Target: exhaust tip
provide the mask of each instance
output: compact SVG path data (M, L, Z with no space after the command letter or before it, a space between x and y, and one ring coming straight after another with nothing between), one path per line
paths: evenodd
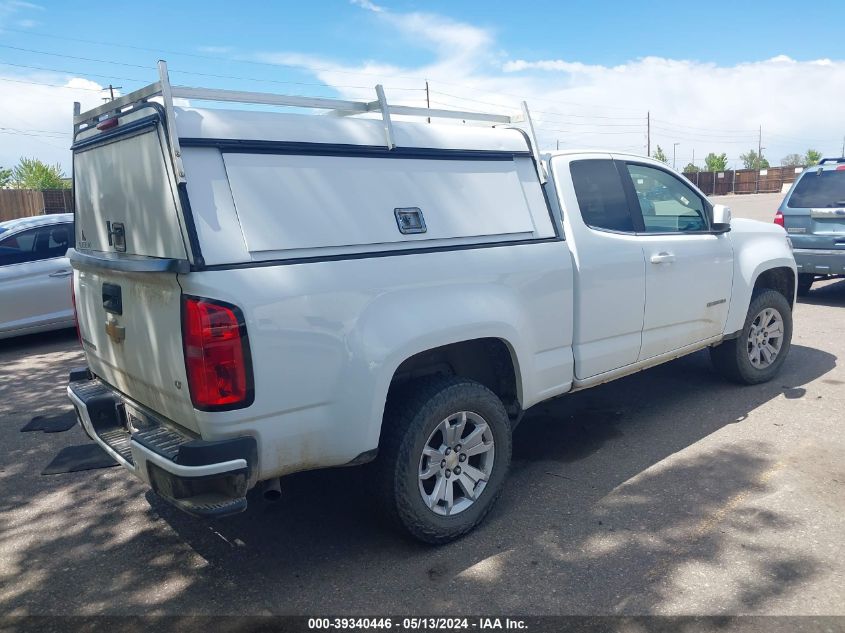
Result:
M277 502L281 497L280 478L274 478L276 479L267 480L264 485L263 496L264 500L268 502Z

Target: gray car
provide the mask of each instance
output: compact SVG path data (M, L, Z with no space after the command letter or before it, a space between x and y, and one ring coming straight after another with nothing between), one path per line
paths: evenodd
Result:
M0 222L0 339L26 334L75 327L70 284L72 269L66 255L68 248L74 246L74 233L73 214L53 214Z
M818 165L807 168L795 182L784 199L775 217L775 222L785 228L794 246L794 255L798 270L798 295L806 295L815 280L845 274L845 157L839 158L825 158Z

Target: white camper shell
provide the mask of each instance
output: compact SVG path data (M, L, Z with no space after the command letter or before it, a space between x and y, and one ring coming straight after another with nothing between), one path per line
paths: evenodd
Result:
M712 345L717 366L733 379L753 384L774 377L788 353L795 284L795 261L780 227L730 220L729 209L713 205L691 184L652 159L607 152L561 152L540 156L526 107L517 115L459 112L390 105L380 86L368 103L170 86L163 61L158 82L74 118L75 250L71 250L78 324L88 366L72 372L68 392L86 432L110 454L178 508L203 517L243 511L248 489L296 471L372 462L386 511L421 540L445 543L480 523L501 490L510 459L510 433L526 408L569 391L590 387ZM322 115L195 107L205 101L321 109ZM656 182L673 196L647 200ZM466 124L427 124L421 117L456 119Z

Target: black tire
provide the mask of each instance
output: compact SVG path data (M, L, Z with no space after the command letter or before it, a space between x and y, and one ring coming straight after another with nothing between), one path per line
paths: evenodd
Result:
M811 287L815 280L815 274L801 273L798 274L797 291L798 296L806 296L810 291Z
M415 380L392 393L386 405L378 456L370 472L377 499L387 518L416 538L428 543L443 544L458 538L470 531L481 522L491 509L501 492L511 460L511 426L502 402L493 392L475 381L454 377L438 377ZM492 433L494 449L491 472L485 486L475 501L464 510L452 516L440 516L425 504L420 491L419 471L423 448L441 421L460 411L473 412L483 418Z
M729 380L742 384L750 385L762 383L770 380L778 374L788 354L791 342L792 330L792 312L788 301L782 294L774 290L764 289L753 294L742 332L739 337L724 342L709 350L714 367ZM764 368L755 367L749 358L748 347L752 323L759 313L768 307L777 310L783 320L784 332L782 344L774 361Z

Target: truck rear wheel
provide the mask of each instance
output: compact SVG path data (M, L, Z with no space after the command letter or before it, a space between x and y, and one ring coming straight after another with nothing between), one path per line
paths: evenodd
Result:
M381 505L389 517L413 536L425 542L439 544L451 541L470 531L484 519L501 492L511 459L511 427L502 402L494 393L479 383L463 378L444 377L413 381L390 396L385 412L379 455L371 472Z
M732 381L744 384L758 384L772 379L779 371L786 358L791 344L792 328L792 315L790 306L786 298L780 293L774 290L763 290L753 296L742 332L737 338L724 342L710 350L712 361L717 370Z

